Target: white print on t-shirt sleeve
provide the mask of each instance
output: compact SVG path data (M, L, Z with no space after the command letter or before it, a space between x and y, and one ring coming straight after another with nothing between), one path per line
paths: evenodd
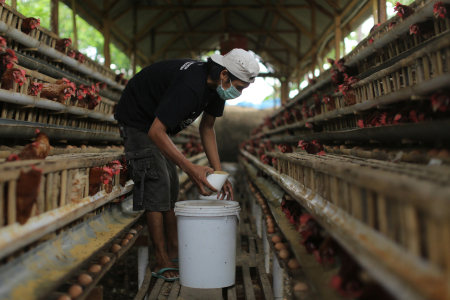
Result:
M181 66L180 70L185 70L191 66L191 65L195 63L193 62L187 62Z
M182 121L179 125L181 129L182 130L188 127L191 123L195 121L194 117L193 119L189 119Z

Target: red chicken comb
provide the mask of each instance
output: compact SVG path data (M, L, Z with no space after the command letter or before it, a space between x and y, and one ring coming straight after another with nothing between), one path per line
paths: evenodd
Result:
M11 49L9 49L9 48L4 51L10 54L10 55L15 56L15 51Z
M443 5L443 2L441 1L436 1L433 7L434 12L436 12L439 7Z
M20 73L21 72L23 77L27 76L26 75L26 71L22 69L20 69Z
M35 134L39 134L40 132L40 130L39 129L35 129Z

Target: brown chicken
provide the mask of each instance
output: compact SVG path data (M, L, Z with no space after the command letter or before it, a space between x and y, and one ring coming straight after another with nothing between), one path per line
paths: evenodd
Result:
M410 35L416 34L415 35L423 37L425 39L429 39L436 35L435 34L434 22L430 20L427 21L410 25Z
M31 171L24 173L22 170L17 181L16 192L16 217L17 221L21 224L25 224L30 217L32 212L33 207L36 202L42 176L42 170L38 169L33 165L31 165Z
M322 101L323 100L324 104L325 102L328 111L330 111L336 109L335 100L331 95L323 95Z
M121 83L122 80L124 76L124 73L119 73L121 74L116 75L115 80L117 83Z
M2 78L1 87L2 89L11 91L14 87L14 83L16 83L20 86L22 86L26 80L25 75L26 74L25 70L24 70L17 68L9 68L4 74Z
M5 52L0 54L0 77L2 77L6 71L6 70L14 67L14 64L17 64L18 62L17 56L16 56L14 51L11 49L6 49Z
M75 61L76 59L79 63L83 64L84 62L84 55L81 53L77 51L75 55Z
M40 159L44 159L48 156L50 149L49 139L47 135L38 129L35 130L37 136L34 142L26 145L19 154L12 154L5 160L8 161L25 160Z
M72 58L75 59L76 55L76 52L72 50L68 50L67 55Z
M314 96L314 109L315 115L318 115L322 113L321 108L321 103L320 99L317 94L312 95Z
M394 11L396 11L398 16L404 20L414 13L414 9L413 9L406 5L403 5L399 2L397 2L395 6Z
M349 86L344 84L344 85L339 86L339 90L343 93L346 104L349 106L356 104L356 96L353 88Z
M70 46L72 43L72 42L71 38L63 38L65 39L60 39L56 41L55 47L55 51L56 50L60 52L65 53L66 52L66 48Z
M442 1L438 1L436 2L435 3L433 9L434 14L437 19L441 19L450 18L450 4L443 4L443 2Z
M86 102L85 99L87 95L87 91L81 84L76 90L75 95L72 95L71 98L71 103L74 107L75 105L75 104L79 107L85 108L84 107L86 106Z
M96 96L89 98L88 105L87 103L87 108L90 110L94 110L99 104L101 100L101 97L97 95L98 96Z
M7 42L7 41L4 37L0 36L0 52L2 52L6 50Z
M309 154L325 155L325 153L323 150L323 146L319 141L315 140L308 142L301 140L300 139L298 146L300 148L303 150L304 150Z
M102 183L107 186L111 180L112 180L113 174L112 170L110 168L106 167L101 168L99 167L94 167L96 168L91 168L89 174L89 196L92 196L98 193L99 190Z
M21 30L24 34L29 35L32 29L36 29L40 24L40 19L38 19L30 17L23 20L21 27Z
M42 89L43 87L43 83L31 82L28 89L28 95L35 96L37 96Z
M43 84L43 88L41 91L40 97L43 98L58 102L64 104L65 104L67 98L71 97L74 93L73 85L69 84L45 83Z
M129 179L129 171L127 167L127 162L125 158L125 156L123 156L122 159L122 168L120 171L120 176L119 183L123 188L126 184L126 183Z
M293 151L293 150L292 146L286 143L283 143L278 145L279 150L283 153L292 153Z

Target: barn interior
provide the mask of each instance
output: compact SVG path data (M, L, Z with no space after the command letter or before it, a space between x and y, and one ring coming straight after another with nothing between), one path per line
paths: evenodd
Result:
M49 0L43 10L30 0L0 0L0 46L1 50L0 121L0 299L5 300L144 300L206 299L249 300L344 300L450 300L450 0L405 0L403 4L382 0ZM272 78L280 105L264 110L242 109L229 105L215 126L222 165L233 185L234 199L240 205L233 258L235 284L220 288L194 288L152 276L155 258L144 211L133 211L133 183L115 114L119 100L129 80L142 69L160 61L181 58L202 60L214 53L225 54L236 47L250 52L264 69L257 78ZM194 165L211 165L203 149L198 121L170 138L181 153ZM81 50L81 42L89 33L81 29L80 19L101 35L101 59ZM179 201L200 199L195 184L178 168ZM119 54L129 62L129 70L119 69ZM373 27L364 35L361 29L368 19L373 19ZM45 148L45 154L29 153L37 144ZM71 23L70 31L60 24ZM38 14L48 12L48 20ZM354 46L348 46L351 36Z

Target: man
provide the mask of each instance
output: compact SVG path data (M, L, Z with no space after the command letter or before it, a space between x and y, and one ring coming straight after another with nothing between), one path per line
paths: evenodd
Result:
M209 184L206 178L207 173L221 170L214 128L215 118L222 116L226 100L238 98L259 73L259 64L252 55L241 49L234 49L225 56L214 54L205 62L186 59L176 59L155 63L145 68L129 81L118 104L116 115L124 142L125 154L132 178L135 183L133 198L133 210L145 210L150 235L155 249L156 261L153 276L171 281L178 279L178 270L175 263L178 257L177 225L174 210L175 203L178 199L179 185L176 165L182 169L194 183L201 195L210 196L205 187L215 192L219 192ZM177 149L168 136L179 132L191 124L203 111L203 115L199 128L203 145L211 167L192 165ZM227 180L219 194L221 201L225 198L233 200L232 184Z

